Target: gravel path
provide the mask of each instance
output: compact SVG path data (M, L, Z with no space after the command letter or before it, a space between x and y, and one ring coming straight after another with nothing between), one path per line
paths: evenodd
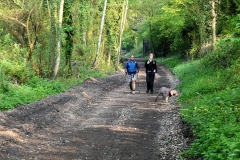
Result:
M63 93L46 98L28 105L20 106L13 110L7 111L0 113L0 160L7 160L84 160L86 159L93 160L174 160L179 159L179 153L187 149L193 138L189 131L189 127L182 122L178 112L180 105L175 105L176 98L169 98L170 104L164 105L159 102L154 102L158 89L162 86L175 88L180 81L174 77L170 70L162 65L158 65L158 76L156 76L154 88L154 94L146 94L145 74L142 60L138 59L140 64L141 70L138 76L137 91L135 95L131 94L123 71L119 71L112 74L105 78L98 79L92 78L87 79L84 83Z

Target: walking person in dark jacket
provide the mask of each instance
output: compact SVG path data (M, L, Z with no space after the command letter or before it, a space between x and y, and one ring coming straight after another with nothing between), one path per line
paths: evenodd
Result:
M145 63L144 67L146 68L146 76L147 88L146 93L148 93L150 89L152 95L153 93L153 85L154 83L155 73L157 73L157 69L156 62L153 57L153 55L154 54L150 53L149 58Z
M127 74L129 83L129 86L132 92L132 94L135 94L135 92L134 92L136 88L137 73L139 72L140 68L138 64L134 59L134 58L133 54L130 58L130 59L125 65L124 70L125 68L125 73Z

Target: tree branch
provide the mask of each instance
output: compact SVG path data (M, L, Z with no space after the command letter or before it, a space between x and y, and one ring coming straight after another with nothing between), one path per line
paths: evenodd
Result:
M26 24L22 22L15 18L8 16L5 15L0 12L0 17L1 17L6 20L11 20L21 25L26 28Z

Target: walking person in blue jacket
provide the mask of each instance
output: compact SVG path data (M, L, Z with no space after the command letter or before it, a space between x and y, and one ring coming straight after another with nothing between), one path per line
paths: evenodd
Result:
M126 63L124 68L125 70L126 75L127 73L128 78L129 86L132 92L132 94L135 94L136 85L137 75L140 69L139 64L134 60L134 56L132 55L131 54L130 60L127 62Z

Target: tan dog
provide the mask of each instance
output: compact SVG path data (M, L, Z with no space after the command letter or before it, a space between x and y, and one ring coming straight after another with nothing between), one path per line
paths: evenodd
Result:
M163 96L162 99L163 100L164 98L167 104L168 102L169 97L174 96L178 96L178 92L177 91L170 88L165 87L161 87L155 100L156 103L158 96L162 95Z

